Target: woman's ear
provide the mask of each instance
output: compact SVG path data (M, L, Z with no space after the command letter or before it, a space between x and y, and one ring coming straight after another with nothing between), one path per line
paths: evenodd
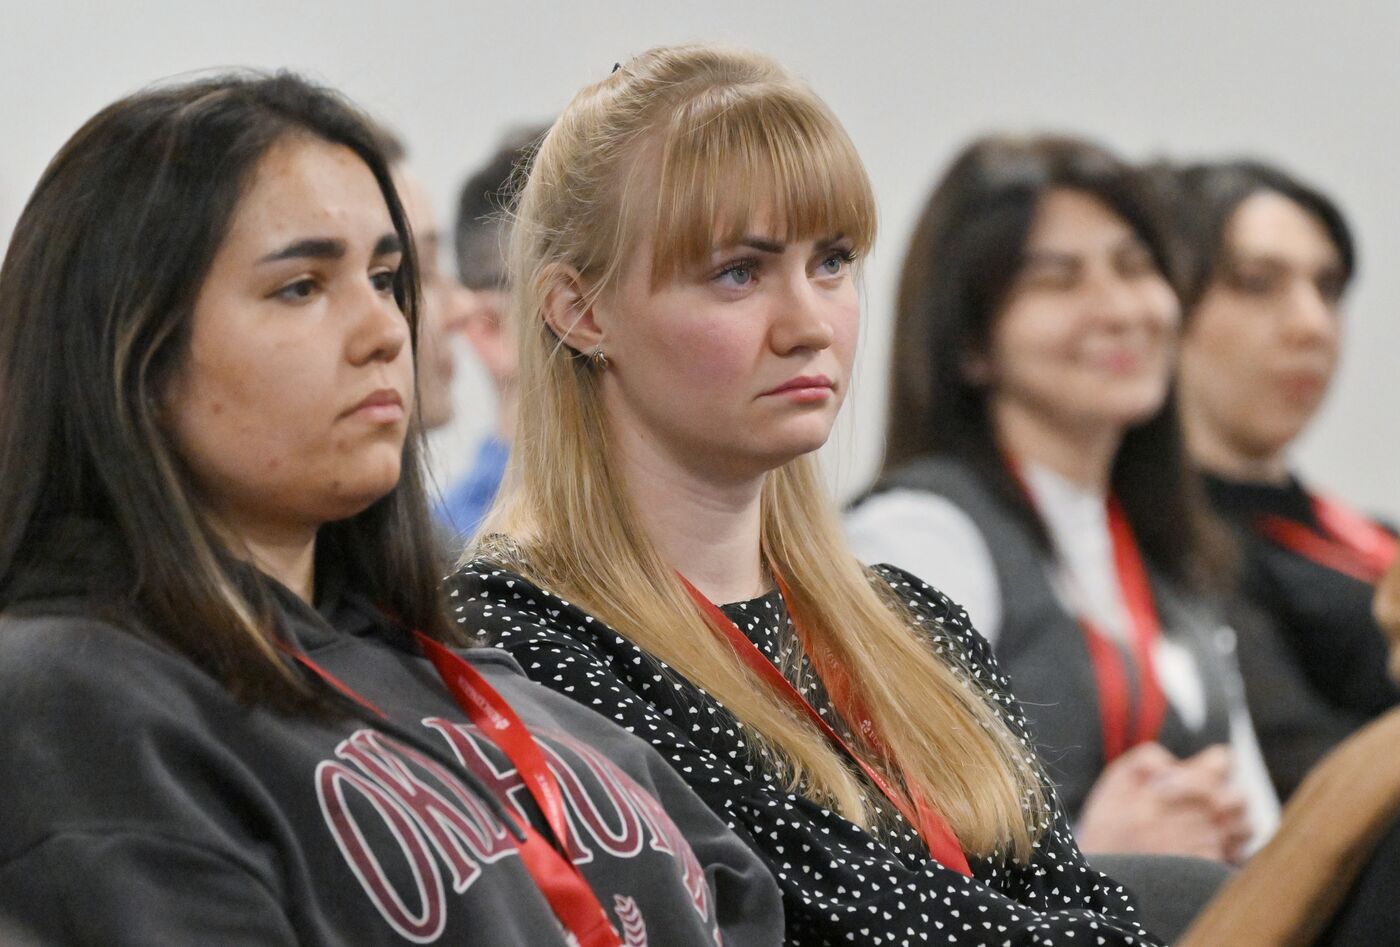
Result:
M554 334L568 347L579 353L588 354L602 347L604 333L594 314L593 298L583 277L575 268L566 264L554 264L543 273L543 317Z

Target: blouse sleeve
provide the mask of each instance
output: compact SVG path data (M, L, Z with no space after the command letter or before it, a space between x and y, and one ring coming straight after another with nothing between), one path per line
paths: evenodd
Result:
M1070 838L1061 812L1027 866L978 863L971 879L928 859L903 856L844 818L781 786L752 759L745 728L719 703L572 606L538 589L507 589L487 572L454 580L457 618L466 628L514 654L528 676L573 698L648 741L714 811L756 851L777 881L783 896L788 944L947 944L951 945L1154 944L1126 915L1133 910L1123 890L1089 869ZM978 677L995 674L994 667L975 656L969 665ZM1009 698L1001 699L1003 709L1015 706Z
M944 497L921 491L898 489L871 496L847 514L844 525L851 546L860 560L869 563L892 563L914 575L927 576L962 605L984 637L994 644L1002 622L1001 591L993 559L980 529L961 507Z

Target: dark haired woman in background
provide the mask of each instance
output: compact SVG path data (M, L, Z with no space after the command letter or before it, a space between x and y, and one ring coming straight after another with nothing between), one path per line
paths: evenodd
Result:
M450 650L420 478L412 353L417 276L410 234L384 158L361 117L334 95L290 76L218 78L140 93L106 108L74 135L48 167L18 223L0 278L0 510L0 915L45 943L387 944L391 943L572 944L778 942L782 914L772 878L646 745L572 702L529 683L500 652Z
M983 139L962 152L937 188L916 229L901 280L894 347L893 396L885 466L875 492L852 512L848 525L855 547L868 561L890 561L942 584L990 640L1026 705L1040 745L1087 851L1154 851L1235 860L1274 823L1277 807L1242 698L1229 637L1210 605L1211 547L1180 444L1168 383L1180 309L1164 274L1167 256L1162 235L1135 176L1111 154L1075 138Z
M1213 507L1236 527L1246 555L1242 581L1245 594L1272 617L1318 694L1334 709L1360 723L1396 704L1400 691L1386 673L1386 643L1369 609L1375 584L1397 553L1395 536L1366 517L1304 486L1290 466L1288 450L1316 412L1333 377L1339 352L1342 297L1355 269L1354 241L1344 217L1328 197L1276 168L1250 161L1189 167L1178 174L1177 208L1187 253L1181 288L1186 312L1179 376L1182 418L1192 458L1204 472Z

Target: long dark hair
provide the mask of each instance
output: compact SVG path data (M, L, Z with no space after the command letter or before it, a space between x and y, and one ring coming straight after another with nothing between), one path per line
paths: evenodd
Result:
M1176 278L1187 321L1216 277L1226 249L1226 231L1233 216L1243 202L1255 194L1273 192L1291 200L1323 226L1339 255L1343 288L1351 282L1357 266L1357 252L1352 232L1342 211L1329 197L1281 168L1255 160L1243 159L1192 164L1183 166L1159 165L1153 173L1171 209L1171 221L1178 237L1181 263Z
M883 474L923 454L955 455L975 469L1005 506L1013 511L1045 549L1051 547L1048 531L1007 467L990 418L988 387L967 376L968 357L989 350L991 332L1022 266L1028 234L1040 199L1053 188L1068 188L1095 196L1132 228L1164 275L1172 276L1175 263L1159 203L1134 170L1102 147L1073 137L1039 136L1024 138L988 137L974 142L958 156L935 189L918 222L903 265L897 297L891 400ZM1126 432L1112 466L1111 487L1122 504L1148 560L1171 577L1197 589L1211 586L1219 542L1189 468L1172 393L1159 411Z
M162 420L161 402L171 376L187 355L194 303L258 162L273 144L289 135L308 135L350 148L365 162L377 181L405 251L394 294L416 331L417 270L406 218L379 147L364 117L338 95L293 75L234 74L141 91L104 108L73 135L49 164L20 217L0 273L0 398L10 408L0 413L0 605L11 602L16 580L52 528L74 518L95 522L117 547L131 573L131 598L144 628L190 658L245 700L309 709L320 701L277 657L271 580L242 565L216 533ZM405 444L401 479L396 489L356 516L323 526L318 534L317 572L332 564L347 582L404 622L440 638L452 634L441 602L424 496L416 421Z

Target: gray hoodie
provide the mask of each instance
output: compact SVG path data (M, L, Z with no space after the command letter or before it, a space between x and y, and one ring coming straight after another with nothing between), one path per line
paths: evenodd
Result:
M40 943L131 945L199 943L277 945L387 944L564 945L560 926L518 858L501 806L514 806L542 831L546 825L503 755L468 722L427 661L367 603L348 593L316 612L288 593L279 596L285 626L312 659L386 713L388 722L345 701L345 715L320 720L242 705L204 671L156 641L101 618L119 597L110 560L48 564L28 577L0 618L0 924L15 924ZM772 945L781 942L783 923L777 886L755 856L703 805L651 748L602 717L527 680L509 655L486 649L462 652L508 700L543 745L563 789L573 830L567 846L627 945Z

